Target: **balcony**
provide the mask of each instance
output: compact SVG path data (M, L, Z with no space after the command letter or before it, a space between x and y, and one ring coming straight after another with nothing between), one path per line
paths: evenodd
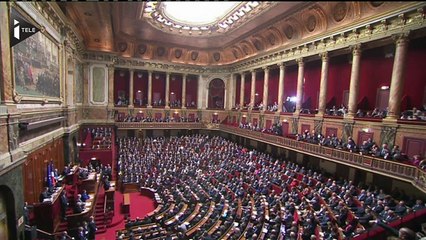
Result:
M245 137L269 144L280 147L321 158L327 160L357 168L367 171L383 175L403 181L411 183L420 190L426 193L426 172L423 170L415 166L391 161L367 156L322 146L298 141L288 138L247 130L225 125L220 125L219 130L229 133Z

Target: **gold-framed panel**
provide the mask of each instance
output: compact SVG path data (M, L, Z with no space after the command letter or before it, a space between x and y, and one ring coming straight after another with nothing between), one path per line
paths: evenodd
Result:
M11 48L12 81L13 87L13 99L15 103L21 103L25 102L34 103L63 103L62 68L63 68L62 55L62 45L47 31L45 27L39 24L28 14L16 4L11 4L9 7L9 12L12 16L12 11L16 11L27 21L41 30L24 40L20 42ZM9 18L10 22L13 19Z

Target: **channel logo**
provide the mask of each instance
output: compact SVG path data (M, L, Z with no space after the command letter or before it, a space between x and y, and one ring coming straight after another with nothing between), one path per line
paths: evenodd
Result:
M35 26L27 21L25 19L19 12L12 8L11 12L10 25L10 46L12 47L31 36L36 33L40 31L40 29Z

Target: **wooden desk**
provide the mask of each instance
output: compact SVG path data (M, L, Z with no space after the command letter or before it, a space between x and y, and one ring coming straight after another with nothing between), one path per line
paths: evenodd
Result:
M61 210L60 195L64 188L63 186L58 189L52 197L52 201L50 202L36 203L34 206L35 223L39 229L51 233L55 232L60 223L61 219Z
M123 193L123 199L124 197L122 208L122 213L124 214L128 214L126 215L130 216L130 197L129 193L125 193L124 195Z
M115 181L112 181L110 182L111 186L107 191L106 189L105 193L106 209L109 210L114 210L114 202L115 188L116 190L115 183L116 185Z

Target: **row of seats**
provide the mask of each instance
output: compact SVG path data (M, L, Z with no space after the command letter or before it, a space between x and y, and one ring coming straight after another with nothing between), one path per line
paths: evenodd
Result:
M120 139L119 142L126 142L125 147L134 149L120 151L123 162L133 166L140 166L135 173L141 175L139 184L156 190L165 203L156 214L138 222L137 226L146 226L150 225L160 226L158 231L166 230L170 237L201 239L209 237L215 239L292 239L324 236L333 232L340 238L354 235L366 228L355 220L357 218L351 208L357 207L351 199L360 195L361 191L348 181L339 184L316 173L305 169L294 163L277 160L266 154L249 150L221 138L197 135L191 136L151 139ZM320 224L325 216L329 217L332 224L331 229ZM290 212L293 218L289 226L285 219L286 211ZM336 199L340 205L331 207L331 199ZM132 168L120 168L124 171L132 171ZM121 232L128 233L130 229L128 225L126 230ZM329 193L333 196L328 198L324 199ZM182 211L186 203L188 207ZM177 220L170 222L173 217ZM321 210L325 205L325 211Z

